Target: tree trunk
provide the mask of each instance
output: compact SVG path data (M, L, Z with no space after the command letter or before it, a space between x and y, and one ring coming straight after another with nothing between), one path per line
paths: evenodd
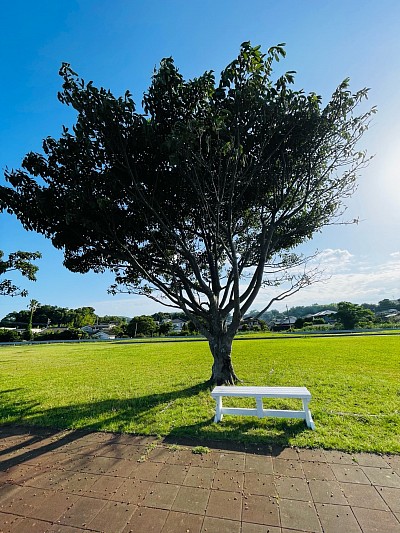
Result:
M210 381L211 384L220 385L234 385L239 380L235 373L232 363L231 357L232 343L232 338L226 334L218 335L209 339L209 346L214 359Z

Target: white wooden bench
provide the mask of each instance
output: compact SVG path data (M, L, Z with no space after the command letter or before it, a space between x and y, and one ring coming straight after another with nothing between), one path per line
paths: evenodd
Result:
M242 386L216 386L210 394L216 401L216 413L214 421L217 422L221 421L224 415L246 415L262 417L270 416L288 418L297 418L304 419L308 427L314 430L315 426L308 405L311 398L311 394L306 387L276 387ZM302 400L303 410L288 410L264 409L263 404L263 398L293 398ZM222 397L251 397L256 399L256 408L223 407Z

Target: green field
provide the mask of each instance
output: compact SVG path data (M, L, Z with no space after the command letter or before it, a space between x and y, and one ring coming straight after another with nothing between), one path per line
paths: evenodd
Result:
M316 427L316 432L307 429L303 421L284 419L261 419L250 417L227 417L219 424L213 423L214 403L204 382L210 376L211 358L206 342L135 343L57 344L0 347L0 423L32 424L57 428L75 428L195 438L197 443L206 445L210 439L226 439L259 443L331 448L351 451L400 452L400 336L372 336L368 337L303 338L235 341L233 351L235 370L245 385L268 385L307 386L312 394L311 408ZM299 403L287 400L271 400L267 405L277 408L297 408ZM252 405L252 401L241 399L239 405Z

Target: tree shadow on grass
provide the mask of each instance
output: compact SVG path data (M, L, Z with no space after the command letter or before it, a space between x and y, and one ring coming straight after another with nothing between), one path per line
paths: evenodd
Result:
M0 469L4 469L49 452L54 451L94 431L114 431L127 433L133 421L139 425L149 418L149 412L153 410L153 417L167 409L176 400L195 397L210 389L208 383L201 383L190 387L165 393L153 394L136 398L121 399L117 398L56 407L41 411L37 410L38 403L33 401L25 401L19 398L18 390L3 391L0 396L2 406L0 414L3 420L7 420L14 424L22 424L32 426L32 438L4 449L5 460L0 462ZM228 417L216 425L211 417L192 423L171 428L164 439L166 443L184 444L194 446L201 444L210 447L237 450L251 450L255 453L273 452L275 449L290 445L290 440L300 433L307 430L303 420L264 419L241 417ZM10 453L26 447L26 451L13 458L9 458ZM71 430L52 438L59 430ZM44 435L43 447L36 444ZM142 433L151 434L151 426ZM0 430L0 436L7 426L2 426ZM53 428L45 431L40 432L40 428Z
M24 399L24 389L20 387L21 388L17 388L0 391L0 420L1 420L7 423L14 423L18 422L33 411L35 407L39 405L39 402Z

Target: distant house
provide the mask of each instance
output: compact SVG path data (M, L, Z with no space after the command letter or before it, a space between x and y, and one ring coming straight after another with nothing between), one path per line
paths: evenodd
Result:
M6 327L0 326L0 329L5 330L15 331L20 334L24 333L26 331L26 327L19 327L21 328L16 327L12 328L10 327ZM44 330L40 328L36 328L32 327L31 330L33 334L43 333Z
M175 332L181 332L183 328L183 327L186 323L188 321L180 318L175 318L171 320L172 326L172 331Z
M68 331L69 328L65 327L46 327L39 332L42 334L57 333L61 333L65 331Z
M319 318L323 318L327 324L330 324L335 322L335 317L337 313L336 311L330 310L324 310L319 312L312 315L312 319Z
M282 331L291 329L294 325L297 319L297 317L293 316L289 316L279 319L277 318L270 322L269 327L272 331Z
M104 323L102 324L88 325L84 326L80 329L86 333L92 338L104 340L115 339L115 335L111 335L111 329L117 325L114 323Z
M250 318L246 318L242 319L241 323L238 328L239 331L248 328L248 329L252 329L255 327L261 328L266 323L261 320L257 318L251 317Z
M104 331L99 331L90 336L92 337L90 338L101 340L111 340L115 339L115 335L113 335L109 334Z
M117 325L115 324L117 323L100 323L98 324L82 326L81 330L84 331L89 334L93 334L99 331L105 331L110 330Z
M389 322L399 322L400 320L400 311L399 311L395 309L391 309L383 312L377 313L375 315L380 316L380 318Z

